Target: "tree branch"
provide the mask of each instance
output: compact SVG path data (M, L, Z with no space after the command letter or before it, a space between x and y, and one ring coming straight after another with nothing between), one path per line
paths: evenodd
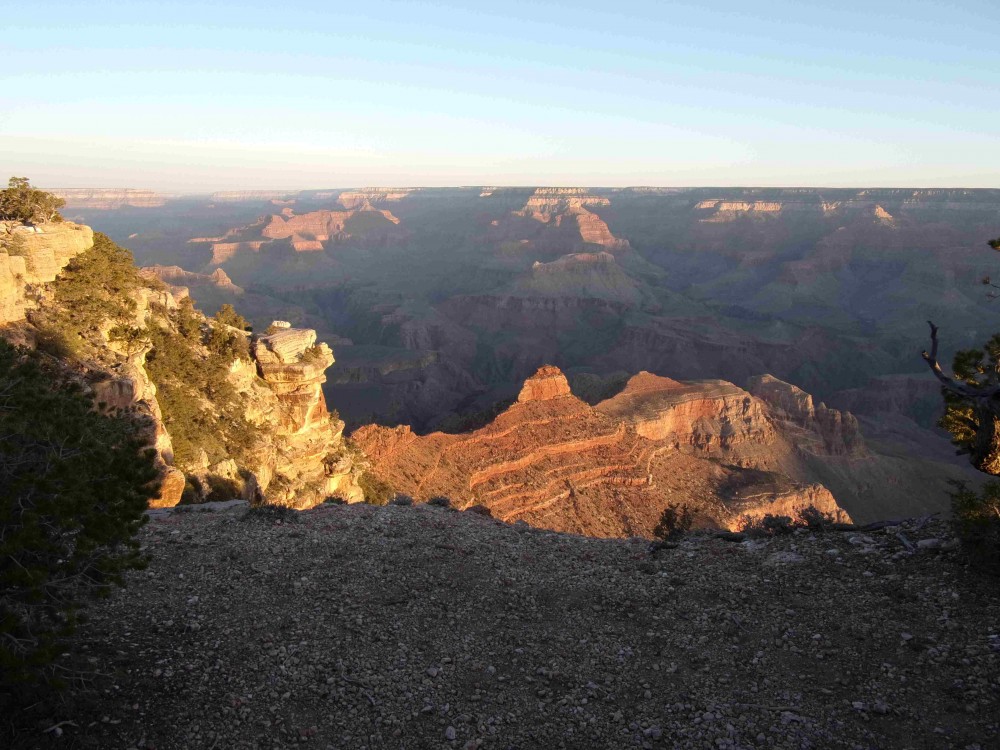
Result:
M931 337L931 348L929 353L926 349L920 354L935 376L946 390L963 398L975 400L992 398L1000 394L1000 387L987 388L972 386L958 380L953 377L949 378L943 371L937 359L939 343L938 338L938 328L932 321L928 321Z

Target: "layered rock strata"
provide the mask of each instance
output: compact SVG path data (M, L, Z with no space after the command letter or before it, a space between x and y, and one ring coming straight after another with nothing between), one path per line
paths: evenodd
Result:
M61 188L48 191L64 200L66 209L114 210L125 207L140 208L154 208L163 206L171 196L144 189L118 188L103 189L95 188Z
M257 253L271 242L287 240L295 252L320 252L326 249L327 243L344 241L353 237L347 223L360 214L377 217L378 221L389 227L399 224L399 220L390 211L375 209L366 200L358 208L342 211L320 210L298 215L289 207L283 208L281 213L261 217L254 223L241 227L236 227L217 237L199 237L188 240L189 243L210 243L212 254L211 265L221 265L238 254L250 252ZM371 227L366 227L362 232L368 231Z
M733 385L720 381L686 384L645 373L634 376L620 394L593 407L573 396L561 370L547 365L526 381L516 402L486 427L467 434L415 436L409 428L362 427L354 435L355 442L370 457L373 471L401 491L423 500L438 494L448 496L460 507L482 504L504 521L523 520L542 527L597 536L651 535L665 505L686 502L696 508L702 522L735 529L748 518L778 512L796 515L811 504L841 521L849 518L830 493L815 482L794 481L776 470L795 462L796 451L768 415L768 405ZM734 495L729 487L746 485L745 474L755 471L771 472L783 480L751 495Z
M173 287L183 287L195 285L211 285L238 295L244 293L243 289L234 283L225 271L219 267L210 274L204 274L187 271L176 265L174 266L155 266L145 267L140 270L140 274L148 278L156 278Z
M607 206L611 204L608 198L601 196L589 195L585 188L539 188L528 200L523 209L514 212L515 215L534 219L543 224L550 224L558 227L570 222L574 223L583 243L600 245L609 249L618 250L628 248L628 241L614 237L607 225L600 217L588 210L588 206Z
M807 439L799 443L800 449L827 454L861 457L868 454L857 419L849 412L844 412L829 408L824 403L814 406L812 396L793 385L780 380L770 375L754 376L748 382L747 391L768 404L772 418L804 429ZM814 441L817 436L822 442Z
M358 209L374 204L396 202L401 201L416 190L411 188L372 187L374 188L364 188L354 191L345 191L338 196L338 202L347 209Z
M256 339L253 350L257 373L274 395L278 407L264 415L274 426L274 434L282 440L271 475L279 481L261 483L261 490L273 489L267 496L269 502L300 508L311 507L331 496L338 496L350 502L362 501L363 494L354 482L352 461L343 449L342 438L344 423L329 413L321 386L326 380L325 372L335 361L332 351L324 342L317 344L315 330L289 328Z

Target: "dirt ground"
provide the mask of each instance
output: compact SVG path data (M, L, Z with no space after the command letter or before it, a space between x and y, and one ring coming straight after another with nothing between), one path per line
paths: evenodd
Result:
M140 534L152 564L129 577L127 588L95 606L78 636L80 654L100 674L99 691L69 701L50 715L33 718L16 739L15 747L188 749L259 748L484 748L1000 748L1000 595L998 582L969 574L944 522L910 522L876 531L806 532L766 539L724 540L708 532L689 534L677 546L651 553L647 540L598 540L502 524L479 514L429 507L331 506L277 518L256 516L240 506L214 512L158 513Z

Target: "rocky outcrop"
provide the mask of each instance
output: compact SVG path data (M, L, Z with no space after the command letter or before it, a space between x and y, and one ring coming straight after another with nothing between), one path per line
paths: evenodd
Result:
M312 507L331 496L339 496L350 502L362 501L363 494L354 481L352 462L342 445L343 422L330 416L322 390L326 371L336 360L327 344L317 343L315 330L289 328L255 339L253 354L258 374L274 395L278 407L267 415L281 441L272 471L273 481L260 483L270 502L300 508Z
M336 212L332 211L315 211L303 215L288 217L277 215L272 215L269 222L262 230L263 237L270 239L292 238L294 240L315 240L324 242L344 232L344 225L353 213L349 211Z
M711 211L711 215L699 221L713 223L732 221L739 217L744 215L756 218L762 218L777 215L785 209L783 202L769 201L741 201L719 200L702 200L695 207L698 211Z
M811 484L776 493L769 489L765 489L763 495L767 499L761 503L761 493L754 494L754 488L746 488L741 496L732 500L734 511L742 511L739 517L733 525L737 529L761 520L766 516L782 516L795 520L802 519L807 509L815 509L836 523L851 523L851 518L837 503L834 497L827 488L819 484Z
M795 386L768 375L752 377L747 384L748 391L767 403L774 419L787 421L823 438L821 443L811 440L802 441L798 447L802 450L814 452L821 451L832 455L861 456L868 455L857 419L850 413L828 408L823 402L816 408L811 396Z
M19 320L24 317L26 310L25 284L26 268L25 258L20 256L11 256L6 253L0 252L0 325Z
M93 232L90 227L63 222L32 227L5 226L3 230L11 232L19 239L16 246L21 255L13 256L0 252L0 325L24 321L27 312L38 308L40 300L45 298L45 287L55 280L72 258L93 247ZM161 486L157 497L151 500L152 507L165 507L178 504L184 487L184 477L172 464L173 452L170 436L164 428L155 388L142 366L149 347L141 351L119 353L120 360L112 372L84 367L88 374L86 385L96 403L109 410L126 410L144 418L148 426L149 443L156 449L156 460L161 472ZM177 306L169 292L157 289L141 288L132 292L136 304L135 321L138 326L144 325L153 301L167 308ZM30 283L38 293L28 298L25 291ZM114 345L108 344L109 349L114 350Z
M202 450L202 457L176 467L173 442L164 422L155 383L147 370L147 358L153 347L149 342L138 351L108 335L114 322L107 321L88 330L77 367L97 404L103 409L137 414L148 426L150 445L155 448L162 479L158 496L150 501L153 507L168 507L179 503L185 488L185 470L205 490L221 487L243 492L248 499L309 508L334 495L354 502L364 498L354 479L356 471L342 440L343 423L329 414L323 394L324 372L335 360L327 345L316 343L316 331L285 326L254 341L249 359L235 354L226 377L237 398L227 397L256 433L244 455L209 459ZM92 246L93 233L86 227L60 223L25 233L25 240L15 245L23 255L0 254L0 310L4 323L24 319L26 278L37 288L32 303L43 321L55 299L47 287L73 255ZM140 329L172 331L176 323L169 312L179 307L174 292L186 295L186 287L166 284L209 284L230 292L242 292L220 268L211 274L194 274L178 267L160 266L135 272L134 283L126 284L134 304L132 325ZM206 360L208 352L198 339L174 333L173 347L187 347L194 360ZM34 319L21 325L24 340L31 342ZM211 399L211 394L198 392L186 408L197 409L192 403ZM204 415L219 415L213 403L200 403ZM227 420L238 421L239 415L227 410ZM234 336L248 335L236 329L227 329ZM201 316L202 331L210 323Z
M667 503L690 503L705 522L734 529L742 516L805 508L809 503L843 520L847 516L830 494L815 481L801 481L808 469L796 459L794 446L767 414L767 405L731 384L722 382L682 383L643 372L632 378L621 394L591 407L573 395L561 370L545 365L525 382L517 401L486 426L471 433L415 435L406 427L390 429L371 425L357 430L352 438L371 460L373 472L399 490L422 500L444 494L460 507L482 504L504 521L524 520L536 526L597 536L650 535ZM750 471L757 484L753 492L735 492L733 487L748 488ZM757 474L779 477L780 481L756 482Z
M550 262L535 261L528 272L516 279L510 288L512 293L524 296L586 299L591 298L603 299L631 306L639 306L650 298L642 283L633 278L620 266L612 253L604 251L594 253L570 253Z
M342 192L338 197L338 202L347 209L358 209L366 207L372 204L388 203L401 201L416 190L413 188L373 187L375 188L362 188L358 190Z
M515 216L529 217L543 224L550 224L557 227L561 226L566 222L574 222L583 243L600 245L612 250L620 250L628 248L628 242L613 236L605 222L598 216L590 211L587 207L611 205L609 199L603 196L589 195L585 188L538 188L520 211L513 212Z
M9 244L10 251L0 251L0 325L22 319L32 304L26 297L27 286L52 282L74 256L93 246L93 232L90 227L69 222L50 223L33 226L27 226L11 222L0 222L0 233Z
M95 188L61 188L48 191L65 201L65 209L70 210L78 209L101 210L113 210L125 207L140 208L154 208L163 206L171 196L144 189L120 188L103 189Z
M557 398L566 397L571 395L569 384L564 374L558 368L551 366L542 366L532 377L525 381L517 399L520 404L531 401L545 401Z
M223 269L217 268L210 274L204 274L187 271L178 266L151 266L140 269L140 274L148 278L156 278L172 286L183 286L210 285L237 295L243 294L244 290L233 282Z
M359 208L341 211L321 210L298 215L290 205L283 208L280 214L271 214L245 226L232 228L219 237L199 237L188 240L189 243L211 243L212 258L211 265L221 265L238 254L249 252L259 252L270 243L278 241L288 241L295 252L323 252L328 243L343 241L352 238L352 231L357 231L363 236L374 230L385 230L399 224L399 220L389 210L377 210L365 201ZM351 230L348 224L355 217L369 219L357 229Z
M894 217L880 205L876 204L873 212L876 220L880 223L887 226L893 226L895 222Z
M677 449L690 449L707 452L729 451L741 445L770 443L775 439L774 427L766 417L764 404L733 384L720 380L683 383L642 371L631 379L621 393L597 405L598 410L614 418L628 420L634 425L638 434L648 439L668 444Z
M147 349L128 357L111 376L93 383L92 387L94 402L104 404L106 409L128 411L144 415L149 423L150 442L156 450L158 464L161 474L161 485L157 496L150 500L150 508L173 507L180 502L185 486L185 475L173 465L173 448L170 436L163 424L162 413L156 397L157 392L144 367ZM147 310L140 310L138 315L143 316Z
M264 242L259 240L254 241L230 242L220 242L212 243L211 248L212 254L211 265L221 265L237 254L245 252L259 252Z

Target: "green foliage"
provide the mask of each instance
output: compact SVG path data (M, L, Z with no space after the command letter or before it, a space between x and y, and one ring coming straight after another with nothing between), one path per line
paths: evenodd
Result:
M391 485L370 472L365 471L361 474L358 481L358 485L362 489L366 503L373 505L382 506L386 506L394 496L395 492Z
M221 306L214 318L216 322L236 328L240 330L248 331L252 328L247 320L236 312L234 308L231 304L227 303Z
M694 515L693 509L688 504L678 505L671 504L665 508L653 533L658 540L666 541L678 537L688 532L693 525Z
M973 491L966 482L954 481L951 496L954 528L971 562L981 570L1000 575L1000 482L992 481L985 483L981 492Z
M201 503L203 500L203 492L200 480L194 476L190 476L185 478L185 484L179 504L186 505Z
M37 223L63 220L58 211L66 202L50 193L32 188L28 179L23 177L10 177L7 190L0 190L0 220L18 221L26 223Z
M143 513L150 497L156 494L158 472L141 423L128 416L110 416L96 412L79 387L48 363L44 370L38 356L13 348L0 338L0 583L0 694L20 685L37 685L50 682L65 669L55 662L64 649L61 639L74 629L75 613L85 599L121 583L123 573L144 563L134 536L145 519Z
M182 307L172 315L177 331L169 327L153 326L149 332L153 347L146 359L146 369L155 384L164 424L172 436L175 462L182 469L195 467L203 449L211 464L230 456L241 462L256 445L256 431L253 425L246 421L236 388L228 381L229 367L235 356L233 351L224 347L208 347L207 353L198 342L188 337L202 332L194 309ZM214 326L208 332L210 342Z
M938 424L951 434L953 443L963 452L973 453L984 427L982 420L997 421L997 416L991 409L976 408L973 401L944 389L943 394L946 409ZM953 371L956 379L975 387L984 389L995 386L1000 382L1000 334L994 334L982 349L963 350L956 353L953 363Z
M242 490L240 486L237 482L230 478L211 474L205 478L209 486L209 491L205 499L206 502L228 501L229 500L239 499L242 495Z
M113 319L119 327L133 325L137 306L132 294L146 282L138 275L130 251L119 246L102 233L95 233L93 247L73 258L52 285L54 304L47 306L39 327L48 331L51 338L60 340L63 347L72 352L80 352L87 341L95 341L104 322Z
M0 251L6 252L9 256L23 256L27 255L26 240L22 233L5 233L0 236Z
M322 345L317 344L306 349L303 353L302 358L302 362L310 364L314 363L318 363L322 361L324 357Z
M810 505L799 513L800 518L805 527L813 531L823 531L828 529L834 525L835 521L834 516L830 514L824 513L814 506Z
M186 297L179 302L178 308L173 317L174 322L179 333L185 340L191 343L196 344L200 343L202 335L202 327L203 319L194 308L194 304L190 297Z
M992 475L1000 475L1000 398L997 394L1000 389L1000 334L994 334L982 348L963 350L956 353L953 363L954 378L964 384L964 392L945 383L941 389L946 412L939 422L940 426L949 432L960 453L968 454L971 463L979 470ZM1000 251L1000 237L987 242L992 249ZM988 276L981 281L985 285L997 287ZM936 327L932 325L932 336L936 336Z
M230 362L236 359L250 359L249 344L246 336L231 330L225 326L216 324L210 327L205 344L212 354L217 355Z
M789 534L797 527L792 518L788 516L767 514L760 518L755 518L745 515L742 520L742 531L753 536L775 536Z
M110 329L108 333L109 341L119 344L126 357L131 358L143 350L151 342L147 328L131 325L127 322L120 322Z

